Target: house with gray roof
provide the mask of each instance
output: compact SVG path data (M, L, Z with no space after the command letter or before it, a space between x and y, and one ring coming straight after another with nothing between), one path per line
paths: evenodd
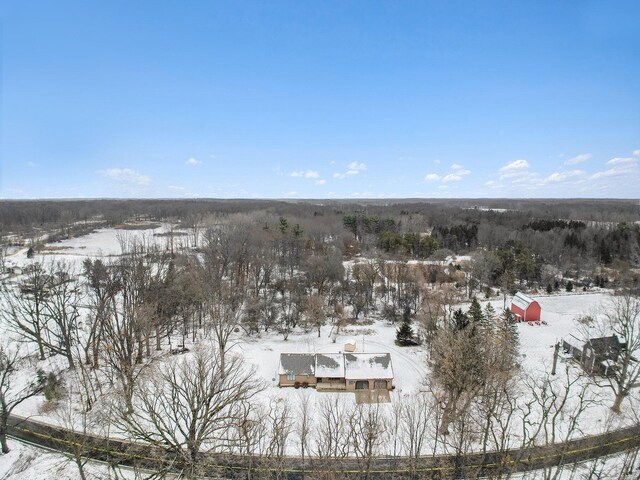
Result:
M575 337L571 337L563 340L563 349L565 353L570 355L573 359L581 365L585 372L591 375L612 376L617 373L619 356L626 347L626 343L621 342L616 335L610 335L612 336L593 338L582 341Z
M393 388L393 370L390 353L324 353L312 354L282 353L280 357L279 376L278 386L313 386L318 390L333 391L374 390L389 390Z

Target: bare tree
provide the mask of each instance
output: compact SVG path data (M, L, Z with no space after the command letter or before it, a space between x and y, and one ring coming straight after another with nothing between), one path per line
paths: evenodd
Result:
M318 422L317 439L315 447L316 455L322 460L326 460L331 459L335 460L344 458L348 455L350 450L349 437L349 430L345 421L347 417L346 408L339 395L332 395L323 398L320 402L318 408Z
M425 444L429 437L429 432L431 424L431 417L433 409L430 406L431 400L421 393L415 396L406 397L401 399L398 406L399 426L399 436L403 445L406 454L410 459L410 463L413 468L419 457L423 455L426 446Z
M111 273L110 284L108 290L114 293L110 296L111 304L104 319L104 338L106 357L110 373L114 374L120 384L122 396L125 403L126 412L133 412L132 400L134 387L136 380L140 373L142 333L148 320L149 309L145 306L144 301L150 275L150 266L146 265L141 257L137 258L132 256L120 260Z
M12 411L19 405L28 399L41 393L45 386L44 378L16 388L12 384L15 379L21 359L19 355L19 350L9 351L7 347L0 345L0 446L3 454L7 454L9 450L6 437L7 433L7 425L8 419Z
M2 299L5 306L0 311L2 318L10 330L15 332L26 341L36 343L40 359L44 361L47 344L46 334L48 317L45 313L45 303L48 295L51 282L51 275L38 263L34 263L28 270L24 281L19 287L12 284L6 283L1 286Z
M80 316L80 307L83 297L82 291L77 284L75 277L75 273L69 263L59 262L55 266L55 279L51 284L44 302L44 313L48 317L47 328L47 345L52 352L63 355L67 360L69 368L75 368L74 353L73 347L78 341L78 320Z
M386 439L385 437L388 427L388 420L384 415L379 403L356 405L353 411L350 411L347 416L347 420L349 430L348 434L354 454L365 479L369 478L374 457L380 454L380 450Z
M198 351L191 357L182 357L159 368L158 372L142 383L134 392L134 412L122 418L127 430L134 438L146 441L173 454L184 467L184 473L189 478L196 478L201 474L199 469L205 447L216 452L241 445L233 427L243 421L247 404L263 387L255 378L255 372L244 367L244 363L238 356L228 359L224 375L217 352L203 349Z
M207 326L211 333L216 344L216 350L219 357L219 363L222 375L225 376L226 366L226 358L229 351L234 346L234 334L239 328L241 324L241 300L233 297L227 294L220 294L208 299L207 300L208 321Z
M309 324L316 328L318 335L318 339L321 335L321 327L325 325L326 321L326 316L324 302L324 298L319 295L311 295L306 299L305 311L307 315L307 320Z
M624 346L620 351L615 367L611 374L603 378L597 378L596 382L611 389L615 396L611 409L616 413L620 413L623 400L628 396L632 388L640 378L640 362L638 358L640 354L640 300L628 293L614 298L611 310L606 312L599 326L602 330L610 332L617 336Z
M295 422L295 432L297 435L299 442L299 447L303 468L305 468L305 455L307 455L310 450L311 431L313 413L310 401L310 396L303 392L299 398L297 416L297 422Z
M280 399L270 401L266 420L268 424L266 443L264 453L266 458L271 465L271 469L277 476L284 475L284 461L288 440L293 430L293 422L291 408L290 404L286 400Z

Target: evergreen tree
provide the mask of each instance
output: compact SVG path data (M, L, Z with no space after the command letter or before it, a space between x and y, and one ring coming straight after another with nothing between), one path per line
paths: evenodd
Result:
M474 325L480 325L483 319L484 315L480 303L475 295L472 300L471 305L467 313L469 318Z
M547 294L552 294L553 290L553 288L551 284L549 284L551 283L547 284L546 290Z
M496 340L497 347L500 349L501 368L508 369L514 368L518 363L519 345L519 334L514 314L508 310L505 309L500 317L497 325Z
M566 285L566 291L568 292L572 292L573 290L573 283L570 281L568 281Z
M26 254L27 256L27 258L33 258L34 254L34 250L33 247L29 247Z
M453 325L454 329L460 331L465 329L470 323L467 314L462 311L462 309L457 309L453 315Z
M489 302L485 307L483 314L483 318L482 323L485 331L489 331L493 329L494 321L495 316L496 318L496 312L492 305Z
M409 320L405 319L399 328L396 333L396 339L398 344L402 346L415 345L417 343L414 337L414 333Z

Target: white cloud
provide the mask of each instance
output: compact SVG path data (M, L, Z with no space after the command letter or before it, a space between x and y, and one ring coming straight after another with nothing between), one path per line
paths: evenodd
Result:
M501 172L499 179L502 180L514 178L514 181L523 178L529 174L528 170L530 166L527 160L520 159L508 163L499 169L499 172Z
M305 171L295 171L290 174L291 177L310 178L319 178L320 174L316 171L309 170Z
M201 164L202 164L202 162L194 158L190 158L184 163L187 165L191 166L195 166Z
M172 190L181 191L182 191L186 190L185 187L179 186L169 185L168 188Z
M616 165L627 164L636 163L637 159L630 157L616 157L606 162L606 165Z
M132 169L126 168L123 169L119 168L112 168L101 171L102 175L121 182L126 183L134 184L143 186L151 184L151 178L136 171Z
M364 163L353 162L348 165L348 167L349 169L359 171L368 169Z
M471 172L470 170L466 169L462 165L458 164L453 164L450 166L451 172L444 175L440 175L436 173L430 173L425 176L425 181L431 182L436 181L441 181L444 183L456 181L460 181L463 177L470 174Z
M574 179L579 178L585 176L586 172L582 170L575 170L567 172L557 172L553 173L546 178L544 182L551 182L556 183Z
M366 170L367 168L365 164L363 163L353 162L348 165L348 169L346 173L346 175L356 175L362 171Z
M367 166L363 163L359 163L355 161L347 165L347 171L344 173L334 173L333 178L339 179L343 179L349 176L354 176L367 169Z
M631 153L635 156L640 157L640 149L636 149L638 150L635 150Z
M436 159L432 162L435 164L440 164L441 162L441 160L440 159Z
M459 181L463 178L459 175L454 173L452 173L443 177L442 181L445 182L455 181Z
M569 159L564 162L565 165L574 165L588 160L592 158L592 154L588 153L584 153L586 154L581 154L576 156Z
M462 177L470 174L471 172L470 170L466 169L461 165L457 164L453 164L450 168L454 171L446 175L442 178L442 182L461 181Z
M634 163L623 163L619 164L614 164L613 168L603 171L597 172L590 177L592 179L598 179L610 177L622 176L637 175L638 171L637 165Z
M315 182L316 185L324 185L326 182L326 180L324 179L320 179Z
M527 160L522 159L518 159L508 163L504 166L500 168L499 172L508 172L519 171L523 170L528 169L530 165Z

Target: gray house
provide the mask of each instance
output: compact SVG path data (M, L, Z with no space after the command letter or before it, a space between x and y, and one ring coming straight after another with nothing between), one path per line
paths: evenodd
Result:
M620 342L616 334L611 336L588 339L587 341L582 341L575 337L571 337L563 340L563 351L577 361L588 374L607 376L613 375L621 352L626 348L626 343Z

